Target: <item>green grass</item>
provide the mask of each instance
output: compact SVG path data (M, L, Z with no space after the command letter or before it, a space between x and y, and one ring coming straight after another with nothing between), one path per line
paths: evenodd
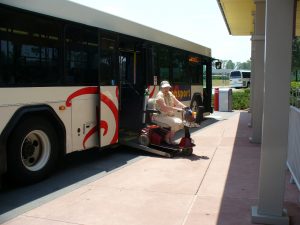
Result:
M248 109L250 106L250 89L248 88L246 89L239 89L239 91L233 91L232 94L232 109L235 110L241 110ZM212 95L212 106L214 103L214 95Z
M212 87L219 86L229 86L229 80L212 80Z

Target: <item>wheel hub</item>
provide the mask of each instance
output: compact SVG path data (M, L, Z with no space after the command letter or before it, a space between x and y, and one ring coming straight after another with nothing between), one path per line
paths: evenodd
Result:
M26 159L33 155L35 150L35 146L34 143L33 143L29 140L26 139L23 147L23 154L22 154L24 159Z
M37 171L43 168L46 164L50 156L51 147L50 146L50 142L48 137L43 131L39 130L34 130L27 134L27 135L24 139L23 143L21 147L21 152L22 162L23 164L28 170L33 171Z

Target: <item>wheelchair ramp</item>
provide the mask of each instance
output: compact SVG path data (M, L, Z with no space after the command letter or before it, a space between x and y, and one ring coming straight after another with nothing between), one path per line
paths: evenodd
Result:
M161 147L159 146L155 146L149 145L151 146L145 146L140 144L138 138L139 133L135 132L131 132L127 131L128 132L123 132L121 131L119 135L119 141L120 145L127 146L136 149L140 150L165 157L170 158L174 157L175 154L179 152L179 150L166 146Z

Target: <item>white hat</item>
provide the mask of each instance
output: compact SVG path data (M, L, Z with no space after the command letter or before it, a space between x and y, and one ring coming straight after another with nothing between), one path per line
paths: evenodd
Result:
M163 81L160 83L160 87L163 88L167 87L171 88L171 86L169 82L167 81Z

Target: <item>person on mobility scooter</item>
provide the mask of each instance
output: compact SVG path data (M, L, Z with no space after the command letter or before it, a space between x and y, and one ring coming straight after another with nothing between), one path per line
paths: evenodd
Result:
M194 116L190 108L186 106L177 99L170 91L171 87L170 83L167 81L162 81L160 85L160 90L157 95L155 99L146 99L147 103L147 108L146 112L148 116L148 123L147 127L142 130L140 137L140 143L147 146L152 145L158 146L164 148L172 149L176 151L180 151L187 155L191 155L193 151L194 144L190 136L188 124L189 124L195 120ZM173 139L176 132L184 127L185 132L185 136L181 139L180 143L175 143ZM177 115L179 111L182 114L180 119Z
M165 135L165 139L164 141L168 144L175 144L173 140L174 136L176 132L177 131L183 128L183 122L181 118L175 116L176 112L180 112L187 107L184 104L177 100L177 98L173 95L171 91L170 92L171 87L170 83L167 81L162 81L160 85L160 90L156 96L156 109L161 112L159 113L161 114L154 115L153 120L162 123L167 124L171 128L169 132Z

